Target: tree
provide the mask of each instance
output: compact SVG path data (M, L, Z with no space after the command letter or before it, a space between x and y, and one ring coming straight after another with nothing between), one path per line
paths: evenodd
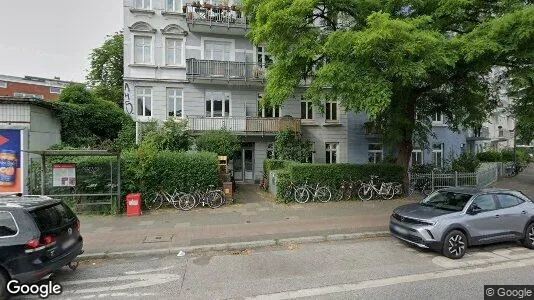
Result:
M65 103L76 104L89 104L94 102L95 98L93 94L88 90L84 84L75 83L77 84L70 84L65 87L61 92L59 96L58 101Z
M185 121L177 121L170 119L165 122L161 126L154 122L155 123L148 124L147 128L143 130L142 143L145 144L152 144L155 150L188 151L192 143L192 139L190 135Z
M124 39L122 31L111 36L110 35L103 45L98 48L93 49L90 55L90 69L87 78L90 85L93 89L96 96L117 103L121 108L123 101L123 75L124 67L123 63L124 59L123 48Z
M304 96L319 105L324 100L338 100L347 111L364 112L383 128L383 141L398 148L397 163L407 168L415 140L425 146L431 127L430 115L443 112L451 129L458 130L463 127L473 127L483 122L494 107L497 100L491 84L495 68L500 67L507 71L532 62L533 45L532 20L534 13L531 1L515 0L447 0L406 1L390 0L379 1L357 0L306 0L290 1L268 0L245 0L245 10L251 19L252 28L250 36L255 44L266 44L275 61L269 68L264 101L272 105L280 104L289 99L305 78L312 81ZM521 55L526 59L518 60Z
M304 138L299 134L288 128L278 133L275 139L275 154L278 159L289 160L300 162L306 162L308 158L311 147L311 141Z
M196 140L196 146L199 151L204 151L217 153L218 155L222 155L227 156L230 160L241 148L241 143L240 139L229 131L224 129L214 131L209 131L201 134Z

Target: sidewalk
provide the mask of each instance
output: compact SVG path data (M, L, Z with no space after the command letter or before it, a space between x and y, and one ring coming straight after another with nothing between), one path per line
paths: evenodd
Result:
M534 166L530 165L525 170L514 177L508 178L501 178L499 181L492 185L494 187L504 188L517 190L523 192L525 195L534 200Z
M401 199L386 201L352 201L321 203L293 204L277 204L271 195L259 189L257 185L241 185L238 192L237 204L232 204L216 209L200 208L187 212L167 209L145 214L139 217L80 215L82 234L84 238L85 254L158 249L166 249L202 245L207 245L303 237L354 233L386 230L392 210L397 206L415 201L415 200Z

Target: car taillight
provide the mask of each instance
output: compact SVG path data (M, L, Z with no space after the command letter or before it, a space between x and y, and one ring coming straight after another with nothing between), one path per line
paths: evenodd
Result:
M48 245L51 244L55 242L55 238L53 236L49 235L48 235L43 238L44 245Z
M34 249L39 247L40 243L38 239L31 239L33 240L29 240L26 244L26 249Z

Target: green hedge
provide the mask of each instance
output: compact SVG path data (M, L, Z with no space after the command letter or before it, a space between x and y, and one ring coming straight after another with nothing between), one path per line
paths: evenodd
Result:
M483 162L507 162L514 161L514 153L513 149L504 149L500 151L494 150L490 150L478 153L477 156L478 159ZM521 149L516 149L516 155L517 161L521 163L525 163L530 162L531 159L525 151Z
M267 175L272 171L281 169L285 168L291 164L297 163L295 162L287 160L271 159L265 159L263 163L263 170L265 175Z
M481 152L476 155L479 160L483 162L498 162L502 161L502 156L501 152L494 150L491 150L487 151Z

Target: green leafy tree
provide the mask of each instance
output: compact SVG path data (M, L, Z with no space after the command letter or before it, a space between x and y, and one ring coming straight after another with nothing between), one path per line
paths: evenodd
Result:
M165 150L178 151L188 151L192 144L192 138L189 133L187 126L187 122L183 121L177 121L170 119L165 122L160 126L155 122L150 123L143 131L142 140L142 144L145 145L150 144L155 149L159 151Z
M289 160L300 162L306 162L311 148L311 141L302 137L303 136L288 128L278 133L275 138L275 154L278 159Z
M124 67L123 63L124 59L123 46L124 40L123 33L121 32L110 35L101 47L93 49L90 55L90 67L87 79L95 94L99 97L117 104L122 108L123 98L123 75Z
M281 104L292 96L305 78L311 82L304 96L318 104L326 100L338 100L347 111L365 112L383 128L383 141L396 147L398 151L396 162L407 168L414 142L426 145L431 125L430 116L443 112L451 129L458 130L463 127L473 127L483 122L491 110L495 108L496 98L492 90L492 73L500 66L506 73L532 63L534 9L531 1L515 0L425 0L382 0L304 0L290 1L268 0L245 0L245 10L251 19L252 29L249 35L255 44L266 44L275 61L269 68L264 101L271 104Z
M196 144L197 150L201 151L212 152L222 155L227 156L230 160L241 148L241 143L240 139L229 131L224 129L214 131L210 131L203 133L199 136L197 138L195 142Z
M78 104L90 104L95 102L95 98L93 94L88 90L84 84L75 83L77 84L69 84L62 90L60 95L58 101L63 103Z

